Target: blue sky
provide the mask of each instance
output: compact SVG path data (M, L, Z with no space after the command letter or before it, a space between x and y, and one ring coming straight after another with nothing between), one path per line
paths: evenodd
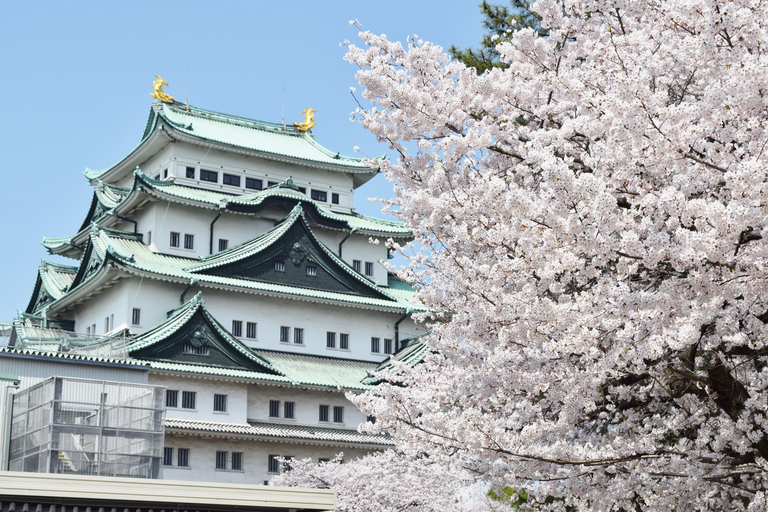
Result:
M9 321L29 303L40 258L76 265L76 261L49 257L39 242L43 238L73 235L86 215L93 191L81 173L85 168L106 169L123 158L139 142L149 111L151 86L156 72L169 82L166 92L184 100L186 72L189 66L188 97L191 105L266 121L280 122L284 87L286 123L302 120L302 108L315 107L317 126L312 130L319 142L330 149L352 156L354 145L370 156L390 152L348 117L356 106L348 88L356 85L353 67L343 59L345 49L338 44L346 39L357 43L357 33L348 20L357 18L366 29L403 41L411 34L444 46L474 46L483 36L477 0L409 1L255 1L6 2L0 12L0 171L2 178L0 271L3 279L0 297L0 321ZM366 198L391 196L390 185L381 175L357 191L356 208L363 213L379 215L380 206L368 202Z

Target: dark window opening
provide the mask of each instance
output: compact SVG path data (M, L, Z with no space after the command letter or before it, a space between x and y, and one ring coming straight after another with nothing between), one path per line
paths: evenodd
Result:
M340 198L338 193L332 193L332 204L337 204L338 206Z
M311 198L314 200L318 201L327 202L327 193L326 191L314 190L314 188L311 192Z
M233 175L227 174L223 174L223 184L239 187L241 182L240 176Z
M247 178L245 180L245 188L249 189L258 190L262 190L263 185L263 181L259 179Z
M194 179L195 177L195 169L196 168L187 166L186 169L186 177L189 178Z
M200 172L200 179L201 181L205 181L217 183L218 181L218 172L205 170L201 169Z

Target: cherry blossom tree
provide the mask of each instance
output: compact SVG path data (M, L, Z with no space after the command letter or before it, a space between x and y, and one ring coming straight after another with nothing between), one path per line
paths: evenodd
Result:
M757 0L538 1L532 6L548 36L522 28L496 48L508 67L479 74L447 56L440 47L413 37L405 45L361 30L362 46L349 45L347 59L359 68L362 102L354 117L399 155L380 165L397 190L388 207L413 228L420 249L400 275L419 287L421 300L435 313L426 318L432 333L422 339L432 351L423 363L412 368L398 364L378 391L356 398L361 408L379 419L365 429L392 432L404 464L424 458L449 470L465 472L492 486L526 490L529 506L557 510L765 510L768 494L768 244L762 235L768 216L768 56L768 3Z

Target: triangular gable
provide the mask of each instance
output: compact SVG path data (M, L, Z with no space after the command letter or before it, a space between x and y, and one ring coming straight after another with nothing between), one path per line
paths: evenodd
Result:
M279 374L269 362L255 354L227 331L207 310L202 296L199 292L194 298L171 313L167 320L151 330L137 336L129 347L129 356L135 359L169 361L194 364L246 369L271 374Z
M25 312L31 314L35 313L39 311L48 304L63 296L69 288L77 271L76 267L65 266L43 261L38 269L37 277L33 293Z
M374 284L353 270L349 266L327 250L323 244L317 240L306 221L303 209L299 203L283 221L268 232L250 241L205 259L199 264L189 267L187 271L194 273L253 280L270 283L392 300L392 298L379 291Z

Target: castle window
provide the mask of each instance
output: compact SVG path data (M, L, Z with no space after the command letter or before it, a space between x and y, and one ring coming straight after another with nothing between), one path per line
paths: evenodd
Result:
M151 230L146 232L148 233L147 234L145 240L145 245L149 246L152 242L152 234Z
M353 260L353 270L359 273L361 272L361 261L359 260Z
M166 466L172 466L173 462L173 448L171 447L164 447L163 460L163 465Z
M187 249L193 249L194 247L194 235L190 234L185 234L184 237L184 248Z
M242 464L243 456L243 452L233 452L231 459L231 470L241 471L243 468Z
M246 327L246 338L251 339L256 339L257 337L257 323L253 322L247 322Z
M205 170L201 169L200 172L200 180L202 181L206 181L216 183L218 182L218 172Z
M332 204L339 204L339 200L340 198L338 193L332 193Z
M196 392L184 391L182 393L182 408L187 409L196 409Z
M349 334L341 333L340 336L340 341L339 348L343 350L349 350Z
M196 168L187 166L186 169L186 177L189 178L194 179L195 177L195 169Z
M240 320L233 320L232 323L232 335L237 337L241 337L242 335L242 326L243 322Z
M289 342L289 339L290 327L286 326L281 326L280 329L280 342L287 343Z
M219 249L218 249L220 252L226 250L228 247L228 240L224 239L219 239L218 245Z
M329 420L329 412L330 406L328 405L320 405L319 408L319 421L324 422L328 422Z
M275 271L284 272L285 270L285 266L283 261L275 261L273 267Z
M268 455L268 473L275 474L279 473L279 462L278 460L279 456L275 455Z
M132 311L132 325L136 326L140 325L141 314L141 310L138 308L133 308Z
M168 178L168 169L166 169L168 168L164 169L163 173L163 177L164 179Z
M311 189L311 198L314 200L318 201L327 202L327 192L313 189L312 191Z
M269 180L267 184L269 188L270 187L275 186L279 184L278 182L270 181Z
M284 405L284 418L290 419L294 419L294 414L295 402L285 402Z
M247 178L245 180L245 188L249 189L258 190L262 190L263 184L262 180L259 179Z
M182 343L182 353L186 354L190 354L206 356L209 355L209 347L207 344L196 346L189 342Z
M373 276L373 263L371 262L365 262L365 275L368 276Z
M372 337L371 340L371 352L374 353L379 353L380 351L380 338L376 337Z
M185 448L177 448L177 466L182 467L189 467L189 449Z
M281 415L279 413L280 411L280 401L276 400L270 400L269 405L269 417L273 418L277 418Z
M334 332L327 332L327 340L326 344L327 348L335 348L336 346L336 333Z
M216 412L227 412L227 395L218 394L214 394L214 398L213 411Z
M343 423L343 409L345 409L341 406L334 406L333 411L333 421L336 423Z
M240 177L240 176L233 175L227 174L223 174L223 184L239 187L241 182Z
M179 247L180 245L180 233L178 232L170 232L170 246L173 247Z
M304 342L303 337L304 329L302 328L294 328L294 344L303 344Z
M216 454L216 469L226 469L227 463L227 452L225 451L217 451Z
M313 265L307 265L306 270L306 275L311 276L316 276L317 272L317 267Z
M384 353L387 354L392 354L394 353L393 346L393 340L391 339L384 339Z
M178 408L178 390L166 390L166 408Z

